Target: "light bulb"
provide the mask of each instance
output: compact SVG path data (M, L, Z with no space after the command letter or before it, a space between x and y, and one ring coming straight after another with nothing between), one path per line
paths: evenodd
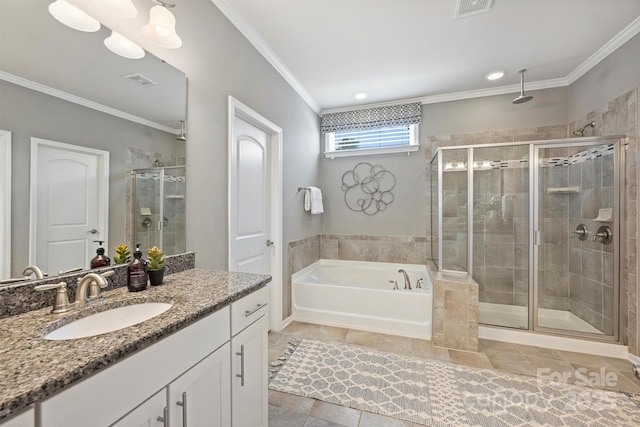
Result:
M49 5L48 9L51 15L57 20L68 27L85 32L94 32L99 30L101 25L100 22L86 14L84 11L64 0L57 0Z
M111 36L105 39L104 42L105 46L112 52L129 59L139 59L145 56L144 50L139 46L120 34L114 31L113 30Z
M182 41L175 31L175 18L169 10L162 6L157 6L151 7L149 23L142 28L142 34L149 40L162 47L171 49L180 47L182 45Z

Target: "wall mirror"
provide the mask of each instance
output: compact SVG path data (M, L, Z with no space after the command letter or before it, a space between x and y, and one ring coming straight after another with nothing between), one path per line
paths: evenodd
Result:
M9 277L19 277L26 266L30 264L30 191L31 145L34 138L109 152L109 156L108 231L95 236L94 240L106 240L107 254L112 257L118 244L135 244L137 237L135 224L143 220L140 207L153 209L154 200L143 200L137 208L132 201L134 182L131 171L138 169L151 169L150 177L156 168L173 167L185 164L185 146L182 123L186 122L186 75L148 52L142 59L126 59L111 52L104 45L104 39L111 35L111 30L103 26L97 32L89 33L72 30L57 21L48 13L48 0L1 0L0 5L0 84L0 129L11 132L11 197L0 205L1 211L10 213L11 221L10 251L11 259ZM88 267L89 259L70 262L67 268ZM173 195L168 210L173 209L185 199ZM180 177L172 177L173 181L185 185L183 172ZM152 243L151 237L147 237L143 245ZM57 275L59 271L48 271L50 276ZM185 247L184 238L181 244L174 247ZM159 218L160 227L166 218ZM96 244L90 249L95 255Z

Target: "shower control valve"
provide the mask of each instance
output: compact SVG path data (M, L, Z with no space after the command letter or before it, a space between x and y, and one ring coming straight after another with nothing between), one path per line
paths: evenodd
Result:
M572 238L577 238L582 241L586 240L588 235L588 230L585 224L579 224L576 228L572 233ZM595 236L594 239L595 241Z
M602 244L607 244L611 243L612 239L612 231L610 227L605 225L602 225L595 234L593 238L593 241L598 241Z

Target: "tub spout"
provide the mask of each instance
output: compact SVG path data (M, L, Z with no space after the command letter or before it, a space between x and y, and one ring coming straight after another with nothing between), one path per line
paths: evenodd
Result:
M405 283L404 289L409 290L411 290L411 286L409 277L407 273L404 269L400 269L399 268L398 273L402 273L404 277L404 281Z

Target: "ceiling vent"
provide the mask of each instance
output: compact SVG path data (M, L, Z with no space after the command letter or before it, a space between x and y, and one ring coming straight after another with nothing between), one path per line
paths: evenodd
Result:
M493 0L457 0L456 11L454 17L456 19L467 17L484 13L489 12L493 2Z
M157 85L157 83L142 75L138 73L132 73L134 74L123 75L122 77L137 85L137 86L144 87L148 87Z

